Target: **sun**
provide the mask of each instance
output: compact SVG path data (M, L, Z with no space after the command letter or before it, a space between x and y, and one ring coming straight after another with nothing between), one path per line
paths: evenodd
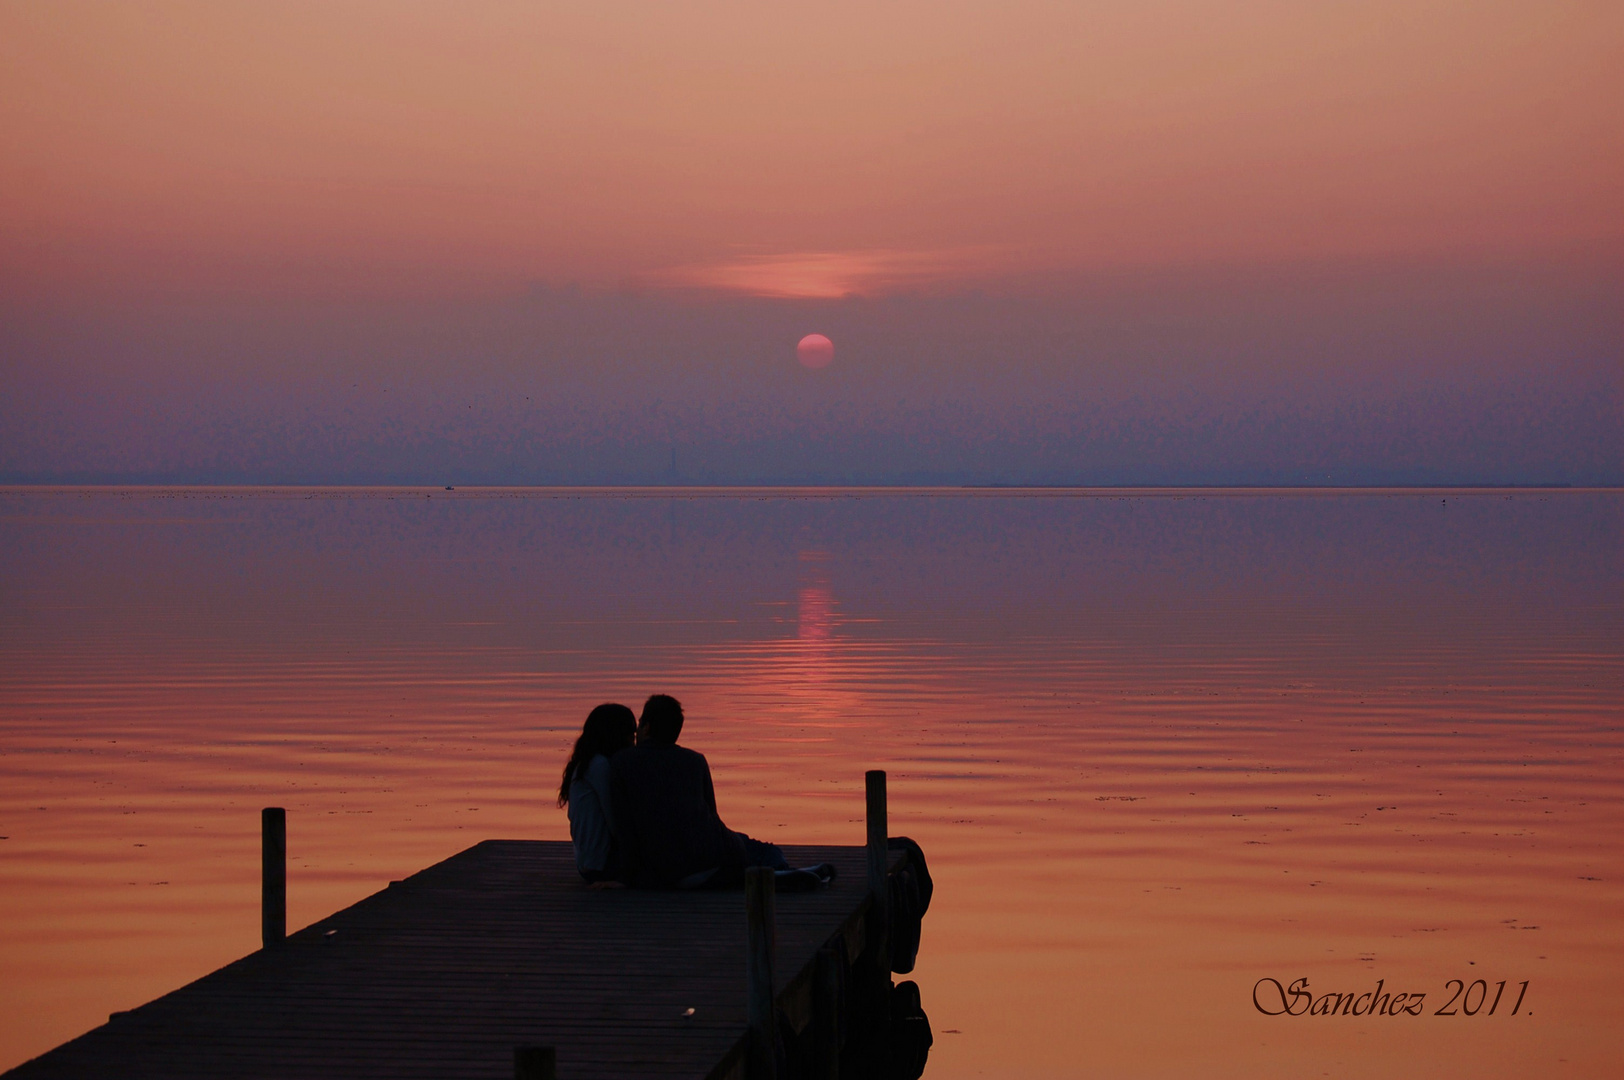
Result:
M796 351L799 362L805 367L811 369L820 369L832 362L834 350L832 340L821 334L813 333L805 336L799 341Z

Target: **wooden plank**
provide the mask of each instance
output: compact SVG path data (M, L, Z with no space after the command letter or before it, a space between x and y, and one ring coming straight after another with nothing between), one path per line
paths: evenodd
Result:
M517 1046L555 1047L558 1077L702 1077L740 1074L746 1031L746 924L743 892L593 891L579 880L568 843L487 840L289 936L278 948L262 950L125 1014L5 1074L16 1080L103 1075L137 1078L288 1077L512 1078ZM833 863L840 875L829 888L777 896L774 960L780 1008L794 1032L812 1022L816 951L842 933L849 960L861 953L869 889L864 847L788 847L791 864Z

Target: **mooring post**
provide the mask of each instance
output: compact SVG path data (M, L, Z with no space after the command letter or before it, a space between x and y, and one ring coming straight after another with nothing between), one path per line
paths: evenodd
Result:
M286 937L286 811L280 807L267 807L262 810L262 946L267 949L281 945Z
M889 865L886 773L882 770L870 770L866 774L867 828L867 872L869 889L872 899L874 917L871 924L875 929L879 944L878 955L887 960L886 966L888 971L889 904L888 869Z
M555 1047L548 1045L519 1045L514 1048L514 1072L515 1080L556 1080L556 1054Z
M813 1077L817 1080L839 1080L841 1044L840 1037L840 962L833 947L823 946L816 954L812 992L813 1000L812 1026L813 1030Z
M745 894L747 934L746 978L747 982L747 1018L749 1050L746 1072L747 1080L774 1080L776 1073L776 1012L773 973L773 959L775 948L775 873L771 868L753 867L747 870Z

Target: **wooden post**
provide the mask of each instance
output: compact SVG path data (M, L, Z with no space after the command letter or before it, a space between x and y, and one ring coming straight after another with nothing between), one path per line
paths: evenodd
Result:
M879 947L877 953L889 968L889 945L888 828L886 782L886 773L881 770L871 770L866 773L867 849L867 871L869 891L873 899L873 919L870 925L874 928Z
M281 946L286 936L286 815L284 807L269 807L262 810L262 946L267 949Z
M824 945L816 954L812 991L813 1067L812 1076L817 1080L839 1080L841 1045L840 1036L840 978L839 961L833 948Z
M767 867L747 868L745 894L747 933L746 979L747 983L747 1017L749 1048L746 1071L747 1080L776 1080L776 1011L773 972L773 960L775 948L775 872Z
M514 1072L515 1080L556 1080L556 1052L554 1046L528 1045L519 1045L514 1048Z

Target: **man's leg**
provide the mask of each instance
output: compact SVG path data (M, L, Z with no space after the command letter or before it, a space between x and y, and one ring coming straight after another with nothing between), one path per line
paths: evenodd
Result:
M774 844L756 840L744 835L740 834L744 847L747 866L767 867L776 870L785 870L789 868L782 851Z

